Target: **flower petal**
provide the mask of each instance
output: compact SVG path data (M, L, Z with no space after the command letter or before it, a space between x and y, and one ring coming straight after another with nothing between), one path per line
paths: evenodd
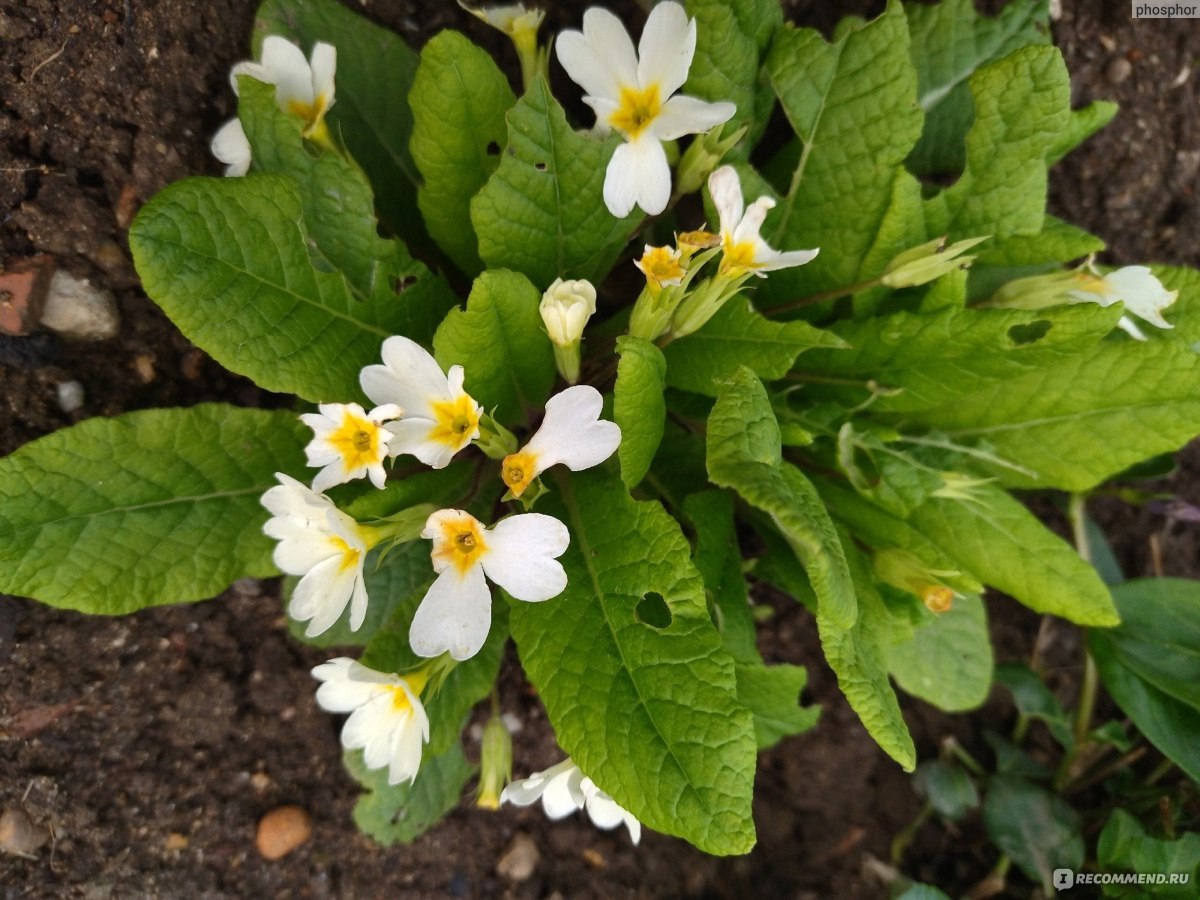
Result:
M693 57L696 43L696 22L688 17L683 7L674 2L662 2L654 6L645 24L638 47L638 83L644 89L657 81L662 99L668 97L681 87L686 80Z
M511 516L498 523L486 536L488 551L481 561L487 576L516 599L531 602L540 602L556 596L567 586L567 575L556 558L564 553L570 542L569 530L558 519L542 514L528 513Z
M226 165L225 177L240 177L248 173L252 160L252 149L240 120L235 117L224 124L214 135L210 147L213 154L220 162Z
M514 781L505 787L500 796L500 803L510 802L518 806L528 806L540 799L552 779L561 773L574 768L574 762L568 758L545 770L534 773L527 778Z
M756 272L767 272L806 264L819 254L819 247L809 250L800 250L781 252L771 250L767 256L766 261L757 267Z
M433 657L448 651L454 659L461 661L474 656L483 645L490 630L491 618L491 594L485 580L482 566L475 565L461 576L453 566L444 570L429 589L418 608L409 631L409 641L413 652L422 657Z
M368 668L347 657L339 657L314 667L311 671L313 676L323 682L316 692L316 699L320 707L329 712L348 713L368 702L395 681L394 677Z
M1175 303L1179 291L1168 291L1147 266L1126 266L1110 273L1103 278L1111 295L1121 300L1124 304L1126 311L1160 328L1166 329L1175 327L1163 318L1160 311Z
M578 471L595 466L607 459L618 448L621 438L621 430L614 422L598 420L604 400L596 389L587 385L577 385L564 390L547 401L545 417L541 426L527 444L526 449L538 458L538 473L555 464L565 464L571 471Z
M744 202L738 174L732 166L721 166L711 173L708 180L708 189L719 214L719 229L722 235L732 235L742 218L744 211Z
M568 758L569 767L558 772L548 780L542 795L542 805L547 816L554 821L563 818L584 806L586 799L581 787L583 776L578 767Z
M622 144L617 147L607 167L603 192L606 206L614 216L621 218L629 214L636 204L650 215L656 215L664 210L670 197L671 183L670 169L662 145L651 136L647 135L639 139Z
M305 633L309 638L326 632L341 616L356 589L356 581L361 578L361 563L357 566L345 566L343 558L339 555L325 560L312 567L296 586L293 592L288 611L290 616L298 621L310 621Z
M431 438L435 423L431 419L411 417L388 423L385 427L394 435L388 442L388 456L396 456L406 453L413 455L423 463L435 469L445 468L453 457L455 451L453 447Z
M311 82L314 98L322 99L322 108L319 112L323 112L333 105L335 97L336 49L332 44L322 42L316 42L313 47L311 55Z
M271 75L271 80L276 86L276 98L281 108L286 109L288 104L294 101L308 106L313 103L312 73L310 65L303 52L298 46L284 38L276 35L269 35L264 39L261 50L261 65Z
M393 403L402 407L407 415L432 419L431 401L448 399L447 378L434 358L419 344L405 337L393 336L383 342L382 353L383 364L367 365L360 373L360 384L365 394L377 405Z
M729 120L736 112L736 106L728 102L709 102L684 95L679 95L667 100L658 116L650 123L650 132L660 141L674 140L684 135L702 133Z

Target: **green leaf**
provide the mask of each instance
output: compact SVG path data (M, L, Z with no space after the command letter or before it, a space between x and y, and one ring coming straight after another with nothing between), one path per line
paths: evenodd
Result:
M927 798L938 814L957 822L979 805L979 794L972 779L960 766L938 760L930 760L919 765L913 777L914 786L918 793Z
M838 337L802 321L777 322L767 319L755 311L748 301L736 296L725 304L699 331L668 344L664 352L667 365L667 382L674 387L711 396L720 395L722 383L734 375L739 366L747 366L765 382L785 377L801 353L817 348L835 349L845 345Z
M990 781L983 809L983 819L989 835L1000 851L1006 853L1028 877L1042 885L1046 895L1051 893L1051 875L1056 868L1081 869L1086 854L1078 815L1064 800L1045 789L1020 778L1007 775L997 775Z
M926 115L924 130L906 165L916 174L947 173L958 174L966 163L965 138L974 118L974 106L966 80L978 69L1021 47L1049 43L1049 20L1045 0L1020 0L1005 5L998 16L990 18L977 15L972 0L945 0L935 5L911 3L905 7L912 43L911 59L917 73L919 102Z
M735 115L724 127L726 134L731 134L743 125L750 126L750 131L740 145L745 148L754 147L766 124L767 114L774 99L769 86L760 76L761 63L772 37L783 21L781 5L775 0L687 0L684 7L697 24L696 50L683 92L711 102L730 101L738 107Z
M767 60L767 71L789 121L804 145L785 197L768 219L762 235L771 246L782 250L821 247L820 256L803 267L773 272L759 289L758 302L765 309L807 294L854 284L878 275L887 261L883 252L876 257L877 268L869 270L863 265L892 203L894 174L919 137L923 115L916 101L917 79L909 58L908 30L900 3L892 1L883 16L827 44L817 31L787 27L777 32Z
M965 397L990 391L1007 394L1010 385L1022 375L1043 373L1065 358L1092 359L1089 353L1115 325L1121 311L1089 303L1042 310L988 309L976 310L946 309L924 314L906 312L838 323L832 328L850 349L837 351L815 350L801 358L798 370L815 376L813 390L822 396L853 404L866 400L868 380L889 390L870 407L877 412L908 412L940 407L954 408ZM825 387L820 380L834 378L860 382L862 387Z
M1098 131L1107 125L1115 116L1119 108L1117 104L1109 101L1099 100L1091 103L1084 107L1072 111L1067 127L1059 136L1058 140L1048 155L1047 162L1052 166Z
M295 181L282 175L255 174L240 179L191 178L169 185L142 208L130 231L130 248L147 294L165 310L184 334L226 368L249 377L266 390L295 394L317 403L359 396L358 377L360 368L378 358L382 341L412 322L405 305L388 292L365 301L356 297L341 274L316 268L309 252L309 235L302 222L303 204Z
M1123 809L1115 809L1100 835L1097 846L1097 860L1103 870L1185 877L1187 883L1170 885L1108 885L1104 894L1112 896L1193 897L1195 892L1195 884L1200 875L1200 833L1187 833L1174 840L1164 840L1148 836L1140 822Z
M716 402L708 421L706 461L710 479L715 485L731 488L752 505L769 515L796 552L807 572L818 599L820 613L834 628L845 629L853 625L856 613L854 591L840 541L822 501L804 475L796 467L782 463L780 432L765 389L750 369L740 368Z
M273 86L242 75L238 112L253 150L254 170L292 176L300 190L305 225L312 239L316 268L341 270L359 300L377 299L380 305L394 306L407 317L397 323L397 330L417 341L428 341L455 299L447 284L414 259L399 241L380 239L372 189L361 169L338 153L319 149L302 138L303 121L278 109Z
M910 420L937 428L959 443L985 442L990 451L1037 474L1036 478L1007 469L997 470L1004 483L1016 487L1053 487L1076 492L1086 491L1137 462L1160 453L1177 450L1200 431L1200 354L1174 340L1137 342L1116 340L1103 343L1090 353L1078 353L1002 383L985 384L947 404L915 413Z
M1102 239L1047 213L1044 219L1042 229L1035 234L1015 234L981 245L971 270L972 296L988 296L1010 278L1041 271L1055 263L1069 262L1105 250L1106 244ZM980 278L984 270L999 266L1000 272L986 272L987 279ZM985 280L989 283L989 289L981 290L975 282Z
M1025 665L1017 663L1006 663L996 667L995 678L997 683L1006 687L1011 693L1018 712L1020 716L1045 722L1052 736L1068 751L1073 750L1075 743L1071 720L1059 701L1043 680Z
M665 388L666 362L661 351L652 343L643 339L627 335L618 337L616 347L620 358L614 390L613 409L614 419L621 429L621 441L618 452L623 481L628 489L636 486L648 472L663 436L666 416Z
M390 846L396 843L410 843L434 825L460 801L464 787L475 771L463 753L461 744L455 743L441 755L424 758L414 783L394 785L387 784L387 767L371 770L366 768L360 751L346 752L342 758L351 775L367 790L355 803L353 815L358 828L381 845Z
M1045 160L1056 145L1069 120L1069 78L1059 50L1047 45L1021 48L973 73L968 80L976 115L966 139L966 163L962 176L951 186L927 201L926 216L930 234L947 234L952 241L987 234L999 239L1013 233L1036 233L1042 229L1047 186Z
M887 648L892 636L893 621L880 596L872 574L858 549L851 543L843 543L857 598L858 616L850 630L838 628L819 608L817 616L818 631L826 659L838 678L838 684L869 733L888 754L908 772L916 766L916 750L887 675Z
M939 889L930 885L914 883L910 885L900 893L896 895L895 900L950 900L949 896Z
M973 497L969 502L933 497L911 515L908 522L958 564L954 567L975 575L980 581L1006 593L1036 612L1056 615L1081 625L1112 626L1120 621L1108 591L1094 569L1078 556L1073 548L1051 532L1020 503L995 484L985 484L973 489Z
M797 700L807 683L807 673L804 667L787 664L765 665L759 663L739 664L737 668L738 701L752 712L756 743L759 750L771 748L784 738L805 732L815 726L821 712L821 706L800 706Z
M507 140L499 167L471 203L471 220L479 237L480 254L489 267L507 267L524 273L542 289L558 277L602 281L642 217L639 210L620 220L609 214L603 199L604 172L620 137L614 134L602 142L575 132L543 79L538 78L507 115Z
M512 608L512 632L525 668L544 703L561 746L595 782L648 827L685 838L707 853L722 855L748 852L754 842L751 800L756 751L749 714L737 700L734 663L721 644L706 607L702 580L690 561L688 544L675 520L656 503L633 501L619 480L592 469L557 480L557 491L547 499L548 510L569 525L572 543L561 560L570 580L563 594L545 603L517 603ZM669 612L671 624L659 628L639 620L638 607L649 594L659 596Z
M423 48L409 97L413 115L411 152L423 181L418 193L419 207L432 238L465 274L472 277L483 268L475 232L471 227L470 202L499 164L501 148L505 140L505 114L516 101L506 78L490 56L457 31L439 31Z
M511 423L542 408L554 382L555 368L552 346L546 335L538 310L541 293L521 274L503 270L488 270L476 279L464 310L452 310L434 336L435 357L444 368L456 363L465 366L465 389L488 411L494 410L501 421Z
M407 100L419 56L394 33L374 24L334 0L265 0L257 12L254 47L258 59L263 37L272 34L283 35L309 49L317 41L332 43L337 49L336 100L327 117L332 134L344 141L357 163L363 167L373 187L386 225L412 242L424 239L415 199L419 178L408 148L413 118Z
M430 737L424 756L438 756L457 743L471 709L490 692L495 684L508 635L508 616L506 604L494 595L491 628L483 647L472 657L454 666L437 692L422 697L430 725ZM412 544L422 551L425 572L431 577L400 585L389 620L374 635L362 654L361 663L378 671L404 673L425 665L430 661L413 653L409 643L409 631L413 617L431 582L433 573L427 543L420 541Z
M1164 314L1175 327L1170 333L1171 337L1194 346L1200 346L1200 270L1192 268L1156 265L1151 269L1168 290L1175 290L1179 292L1175 303L1166 309Z
M889 646L887 650L889 672L901 689L947 712L960 712L977 708L986 700L991 685L993 661L984 605L978 596L955 598L952 609L940 614L929 614L910 639Z
M268 515L259 500L275 483L277 470L305 478L303 427L291 412L241 409L221 404L206 404L184 409L146 410L111 418L96 417L35 440L0 461L0 591L33 597L50 605L96 614L120 615L151 606L210 598L241 577L269 577L277 572L271 560L274 543L261 532Z
M1159 690L1200 711L1200 582L1173 578L1128 580L1112 589L1123 624L1105 634L1117 661Z

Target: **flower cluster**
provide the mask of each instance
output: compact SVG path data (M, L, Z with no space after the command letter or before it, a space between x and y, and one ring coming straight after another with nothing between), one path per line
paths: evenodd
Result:
M320 469L310 487L283 473L261 501L271 514L263 530L278 541L273 560L282 571L299 577L288 609L292 618L309 623L305 633L312 638L330 629L350 607L349 626L354 631L364 624L369 601L364 570L367 552L384 541L429 539L434 578L412 620L408 640L415 655L432 659L427 666L404 675L377 672L343 657L314 668L313 675L324 683L316 696L323 709L351 714L341 734L346 748L362 748L367 767L388 766L391 783L415 777L429 724L419 696L428 683L449 671L443 655L456 662L469 659L481 650L491 628L491 580L518 601L541 602L559 595L567 585L567 574L558 560L571 542L567 527L551 516L529 512L506 516L490 527L463 509L439 509L426 516L418 533L403 514L371 524L360 523L343 511L323 492L333 487L366 476L377 489L386 486L385 461L406 454L437 470L495 426L464 388L465 372L458 364L445 371L419 343L396 335L382 343L382 363L364 367L359 378L363 393L377 405L369 412L357 403L329 403L299 417L315 434L306 448L307 463ZM511 498L518 498L543 471L560 463L575 471L600 464L615 452L622 436L615 423L599 420L603 399L593 387L578 384L549 399L544 421L522 449L510 443L500 471Z

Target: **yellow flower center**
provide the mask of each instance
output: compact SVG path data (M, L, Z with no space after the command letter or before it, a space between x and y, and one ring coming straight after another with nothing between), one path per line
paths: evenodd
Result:
M1076 289L1093 293L1099 294L1106 297L1111 293L1108 283L1102 278L1098 277L1086 272L1079 272L1075 275L1078 285Z
M380 460L381 454L379 426L368 419L358 416L348 410L344 413L341 425L328 435L328 441L340 455L347 470L375 464Z
M645 252L638 264L639 269L644 273L649 284L660 287L666 284L679 284L685 276L685 270L679 260L679 252L667 247L654 247Z
M621 86L619 106L609 117L609 124L631 140L635 138L660 114L662 107L658 83L654 83L643 89L625 86Z
M754 270L760 266L755 257L755 245L749 241L734 243L731 235L727 234L722 237L722 258L719 268L719 273L728 276L735 276L747 270Z
M507 456L502 462L502 479L509 488L514 497L519 497L528 487L537 473L537 459L536 455L523 451Z
M478 428L480 417L473 400L466 394L461 394L452 400L434 402L432 406L435 418L435 424L430 433L429 438L450 447L457 452L468 444Z
M352 547L342 538L335 535L329 538L330 542L336 549L341 558L339 568L339 572L344 572L359 565L363 552L356 548Z
M944 585L926 585L920 589L920 597L928 609L935 613L944 613L951 609L955 591Z
M428 673L424 670L419 670L400 677L402 681L406 682L413 695L419 697L428 680ZM406 691L399 685L389 686L392 696L393 708L398 712L412 711L412 704Z
M436 540L433 552L434 557L447 562L455 567L461 575L473 568L488 549L483 537L480 523L470 515L464 515L458 518L441 522L442 534L440 540Z

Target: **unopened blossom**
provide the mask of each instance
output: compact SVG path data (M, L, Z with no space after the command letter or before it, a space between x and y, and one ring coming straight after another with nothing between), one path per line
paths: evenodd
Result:
M544 19L545 12L539 8L527 9L523 3L488 6L478 6L458 0L460 7L492 27L515 39L526 32L535 34Z
M305 636L313 637L329 629L350 604L350 628L357 631L365 619L368 599L364 577L364 561L367 553L380 537L376 530L360 524L337 508L330 499L283 473L276 473L280 484L267 490L260 501L273 516L262 526L265 534L279 541L273 553L274 564L283 572L301 577L292 594L288 612L296 620L309 622Z
M562 464L572 471L578 471L598 465L614 453L621 441L621 428L613 422L599 419L603 404L602 395L590 385L577 385L564 390L547 401L544 420L538 430L523 448L502 461L502 479L515 497L519 497L536 477L553 465Z
M578 343L587 322L595 312L597 297L595 287L585 279L565 281L559 277L545 291L539 306L539 311L551 341L557 346L568 346Z
M558 595L567 585L567 574L557 559L568 548L569 536L568 528L555 518L537 513L514 515L500 521L490 530L468 512L445 508L430 515L421 536L432 541L431 559L438 577L426 593L411 623L409 638L412 649L418 656L433 657L448 652L456 661L471 658L481 649L491 628L491 592L486 579L495 582L517 600L540 603Z
M781 252L770 247L759 234L767 213L776 203L768 196L761 196L747 208L744 202L741 186L736 170L730 166L721 166L709 176L708 187L719 216L722 256L720 273L731 278L749 272L764 278L766 272L806 264L818 255L819 249Z
M387 445L394 435L383 426L386 421L398 418L404 412L397 404L385 404L368 413L357 403L344 404L319 404L319 413L301 414L300 419L314 431L314 438L305 448L308 465L323 467L313 481L312 490L322 492L329 488L367 475L375 487L383 488L386 478L383 462L387 455Z
M360 374L360 384L365 394L378 405L396 404L404 410L403 417L384 426L395 435L388 442L388 455L393 456L407 453L436 469L444 468L455 454L479 437L482 408L463 388L464 371L461 365L453 365L446 374L431 355L417 343L405 337L395 336L387 339L382 346L382 363L365 367Z
M270 35L263 40L260 62L244 61L232 66L230 78L235 95L239 93L238 77L244 75L275 86L277 103L281 109L304 120L304 136L319 141L327 140L328 134L323 117L333 104L335 92L336 48L331 44L319 42L314 45L310 59L306 59L298 46L280 36ZM227 166L225 174L229 176L242 176L248 171L252 156L251 147L240 121L235 117L219 129L211 144L212 153Z
M585 11L582 31L564 31L556 41L556 55L569 76L587 92L583 100L597 113L597 130L603 133L615 128L626 140L616 150L607 167L603 193L606 206L614 216L625 217L638 205L651 216L663 212L671 195L671 171L662 143L690 134L704 132L731 119L737 108L730 102L711 103L676 93L686 80L696 45L696 23L677 2L660 2L650 12L636 52L630 36L617 17L606 10L594 7Z
M1126 311L1159 328L1168 329L1175 327L1163 318L1161 311L1174 304L1179 291L1168 291L1147 266L1128 266L1113 271L1103 276L1096 276L1086 272L1076 272L1076 287L1066 292L1072 302L1092 302L1107 307L1119 301L1123 303ZM1145 336L1133 321L1124 315L1117 325L1137 339L1146 340Z
M388 784L414 781L419 769L424 744L429 741L429 720L419 697L428 678L424 670L401 676L376 671L346 657L339 657L312 668L312 675L322 683L316 693L317 702L325 711L350 714L341 732L341 742L346 749L363 749L365 765L370 769L388 768Z
M610 830L622 824L626 826L634 845L640 841L641 825L637 819L592 782L571 759L566 759L550 768L509 784L501 794L500 803L510 802L519 806L528 806L540 800L547 816L553 820L559 820L580 809L586 809L588 816L599 829Z

